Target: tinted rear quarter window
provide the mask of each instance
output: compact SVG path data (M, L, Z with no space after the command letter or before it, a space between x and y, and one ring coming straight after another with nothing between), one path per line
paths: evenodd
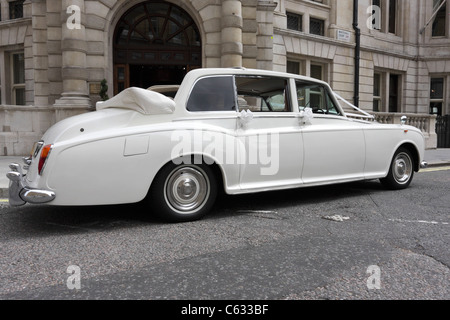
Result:
M198 80L195 84L187 103L187 110L192 112L213 111L231 111L235 110L235 99L233 77L231 76L217 76L215 77L208 77Z

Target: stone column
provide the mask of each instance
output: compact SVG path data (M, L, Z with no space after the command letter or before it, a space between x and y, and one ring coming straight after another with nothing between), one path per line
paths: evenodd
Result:
M0 15L0 17L1 21L5 21L9 19L9 4L7 0L0 0L1 17Z
M26 88L27 96L32 96L27 98L27 101L31 101L34 95L34 105L40 107L48 107L49 84L48 77L48 61L47 38L46 0L33 0L31 3L32 28L33 26L32 37L27 37L25 45L26 47L25 51L32 49L32 57L25 56L26 61L25 65L26 73Z
M243 48L242 41L242 29L243 25L242 10L242 5L240 1L234 0L226 0L222 2L222 29L221 34L222 46L221 67L241 67L242 65Z
M56 120L58 121L73 115L83 113L92 108L91 102L89 98L87 81L88 77L88 72L86 66L87 44L86 40L84 0L63 0L61 9L62 35L61 45L62 55L62 69L63 91L60 99L56 100L54 106L56 110ZM67 10L70 6L72 10Z
M278 4L271 0L259 0L257 7L257 21L258 25L257 48L258 51L257 56L257 66L259 69L272 70L273 68L273 40L274 36L273 31L274 11L277 5Z

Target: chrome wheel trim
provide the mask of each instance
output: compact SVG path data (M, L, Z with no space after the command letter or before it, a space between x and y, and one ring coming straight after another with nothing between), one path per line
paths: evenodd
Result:
M209 198L210 188L209 180L207 175L204 171L197 167L184 166L176 168L169 174L164 187L164 196L167 204L175 211L181 214L191 214L196 212L202 208L206 203L208 198Z
M413 166L411 158L406 152L400 152L396 157L393 162L392 173L393 171L393 177L397 183L402 184L407 184L410 179L412 175L413 170Z

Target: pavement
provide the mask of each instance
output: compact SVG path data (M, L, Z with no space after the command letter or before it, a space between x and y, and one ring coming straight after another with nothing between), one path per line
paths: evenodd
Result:
M0 198L8 198L8 193L9 181L7 177L6 178L6 173L10 171L9 166L10 163L16 163L23 164L22 156L0 156ZM428 167L450 166L450 148L448 149L431 149L425 151L425 158L424 160L428 162Z

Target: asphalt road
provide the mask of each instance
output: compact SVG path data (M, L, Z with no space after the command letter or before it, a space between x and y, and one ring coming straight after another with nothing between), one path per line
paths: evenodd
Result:
M242 300L284 300L349 299L353 300L404 299L450 300L450 168L437 168L417 174L410 188L402 191L385 191L377 181L240 196L221 196L213 213L200 221L181 224L166 224L154 219L140 204L108 207L76 207L28 206L13 209L0 201L0 300L21 299L59 299ZM340 217L342 221L332 220Z

